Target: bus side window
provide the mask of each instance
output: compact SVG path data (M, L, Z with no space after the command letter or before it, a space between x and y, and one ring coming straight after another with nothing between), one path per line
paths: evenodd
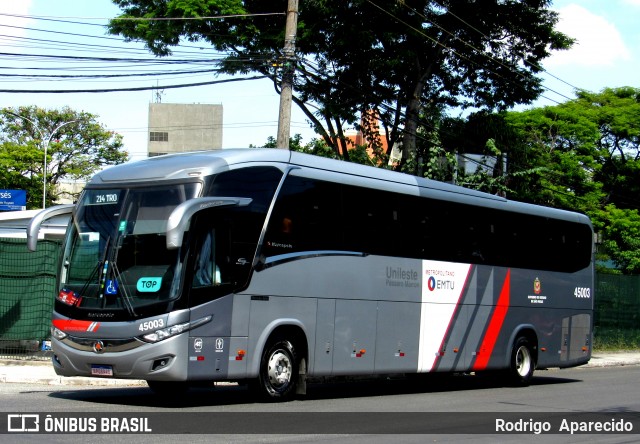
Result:
M201 287L219 285L222 283L220 272L220 270L215 260L215 230L211 230L204 235L203 240L198 252L195 262L195 271L193 281L193 287Z

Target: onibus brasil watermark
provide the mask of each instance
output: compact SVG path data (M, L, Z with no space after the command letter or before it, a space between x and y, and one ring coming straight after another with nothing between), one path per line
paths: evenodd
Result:
M7 414L7 432L12 433L151 433L152 431L147 417L107 416L56 416L49 414Z
M32 434L99 434L103 433L116 434L209 434L330 434L456 434L460 433L485 434L640 434L640 412L632 411L600 412L580 412L576 411L554 412L374 412L231 412L140 412L61 412L41 413L35 412L7 413L4 420L0 422L0 435L25 433ZM283 431L282 423L288 423L287 431Z

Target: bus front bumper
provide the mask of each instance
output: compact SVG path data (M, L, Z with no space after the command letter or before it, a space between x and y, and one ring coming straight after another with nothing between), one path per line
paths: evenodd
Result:
M143 344L133 349L113 352L106 351L102 352L99 345L92 347L98 351L78 350L57 339L52 339L52 346L53 354L52 361L56 374L62 376L72 376L169 381L185 381L188 377L188 361L186 357L189 337L187 332L157 343Z

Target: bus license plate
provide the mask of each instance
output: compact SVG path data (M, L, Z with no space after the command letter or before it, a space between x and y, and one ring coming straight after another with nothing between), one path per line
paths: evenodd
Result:
M112 377L113 375L113 371L112 366L108 365L92 365L91 368L91 375L96 376L105 376Z

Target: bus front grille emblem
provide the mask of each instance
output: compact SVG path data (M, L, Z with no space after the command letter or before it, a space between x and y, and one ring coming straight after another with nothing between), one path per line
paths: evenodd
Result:
M99 354L100 353L104 352L104 344L102 341L98 341L93 344L93 348L94 352Z

